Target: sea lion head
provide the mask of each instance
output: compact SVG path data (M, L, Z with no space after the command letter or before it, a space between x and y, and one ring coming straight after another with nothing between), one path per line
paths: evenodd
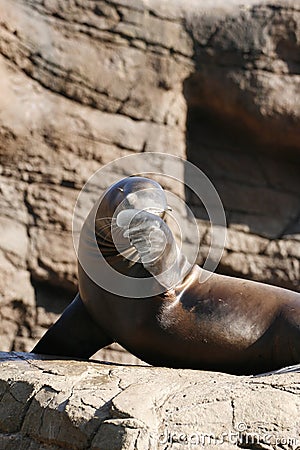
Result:
M143 177L135 176L131 176L118 181L105 191L100 200L96 215L95 230L98 245L104 256L128 247L128 239L124 239L121 234L121 230L116 226L116 217L121 211L131 209L149 212L163 218L168 208L166 196L164 191L160 184L153 180Z

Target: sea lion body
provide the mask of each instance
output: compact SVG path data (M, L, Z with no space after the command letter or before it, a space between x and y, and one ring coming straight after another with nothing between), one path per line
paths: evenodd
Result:
M133 298L117 295L102 288L89 275L79 261L79 295L67 312L67 316L72 318L72 310L76 319L81 308L91 319L91 335L81 348L69 325L68 338L62 336L64 314L33 350L38 353L59 354L82 357L89 357L98 349L111 342L117 342L136 356L153 365L221 371L236 374L255 374L269 371L300 362L300 294L292 291L255 282L214 274L203 279L204 270L196 265L190 267L186 274L181 277L186 264L184 257L178 253L174 261L175 242L167 229L163 217L166 205L161 192L154 202L158 211L141 211L135 225L129 226L130 246L123 242L125 250L123 254L118 253L110 231L110 220L125 197L148 186L148 181L134 177L123 180L108 191L97 209L95 228L98 246L109 264L119 272L125 274L130 282L134 283L134 278L148 278L153 285L153 293L158 283L168 287L169 277L157 275L157 267L165 266L171 274L180 275L180 282L173 287L143 298ZM144 252L145 246L143 242L146 227L153 227L153 238L158 230L166 232L166 244L161 257L151 261ZM85 231L83 227L81 248L84 253L92 254L92 241L88 238L92 232L91 225L87 219ZM120 210L144 208L135 198L134 204L126 203ZM137 249L139 258L136 262L126 258L125 253ZM101 264L95 255L94 267L99 263L99 273L101 277ZM67 345L61 350L60 339L68 340ZM143 231L139 234L141 223L145 224ZM119 232L120 242L124 233ZM80 326L76 333L81 334Z
M117 342L133 354L152 365L222 371L237 374L251 374L260 373L300 362L300 295L287 290L245 280L213 274L202 286L198 280L201 269L195 265L192 271L174 292L146 299L131 299L108 295L90 280L82 269L79 270L80 294L90 315L96 319L99 326Z

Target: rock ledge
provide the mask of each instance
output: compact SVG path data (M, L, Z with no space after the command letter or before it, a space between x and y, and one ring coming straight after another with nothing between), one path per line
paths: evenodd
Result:
M187 370L177 370L144 366L129 366L95 362L40 358L36 355L12 352L1 353L0 392L0 448L5 449L105 449L115 450L120 449L197 449L202 447L229 449L238 448L299 448L300 373L294 373L255 378L251 377L238 377L221 373Z

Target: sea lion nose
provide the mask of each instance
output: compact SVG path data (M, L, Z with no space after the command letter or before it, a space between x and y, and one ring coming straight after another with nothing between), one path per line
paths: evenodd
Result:
M129 205L133 207L134 209L137 206L138 198L136 194L137 193L129 193L126 197L127 202L128 200Z
M143 210L162 217L168 209L167 202L164 192L160 189L150 188L146 188L137 191L128 193L124 199L124 203L125 209L130 209ZM120 209L123 209L121 205Z
M117 216L116 221L117 226L121 228L125 228L128 227L132 219L137 213L139 211L132 209L130 210L124 210L120 212Z

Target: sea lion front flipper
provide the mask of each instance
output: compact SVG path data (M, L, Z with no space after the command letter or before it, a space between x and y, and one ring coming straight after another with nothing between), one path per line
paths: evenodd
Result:
M86 359L93 355L96 351L114 342L113 340L105 334L97 324L93 321L85 307L78 293L73 301L65 310L60 318L54 323L37 344L32 351L34 353L61 356L80 358Z

